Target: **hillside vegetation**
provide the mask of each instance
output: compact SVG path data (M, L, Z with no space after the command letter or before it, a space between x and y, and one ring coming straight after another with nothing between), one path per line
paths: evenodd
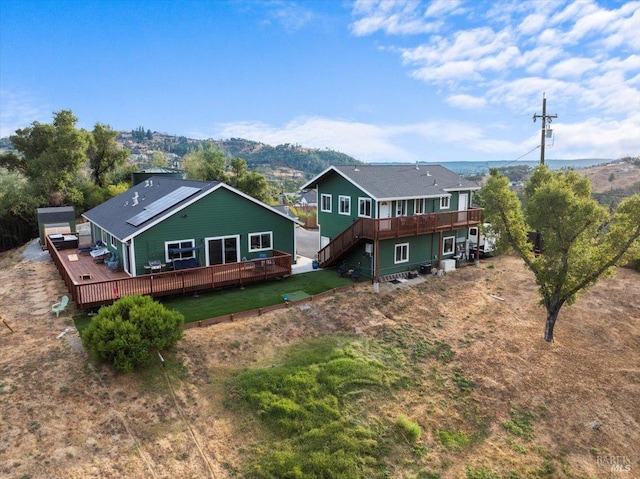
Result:
M555 344L546 344L540 335L545 313L539 305L535 280L517 258L506 256L483 260L479 267L465 267L442 277L430 276L397 285L384 283L377 294L365 282L330 298L208 328L187 330L175 353L147 371L123 376L95 366L82 348L69 312L57 318L50 313L50 301L67 291L51 262L21 262L19 252L12 252L0 264L0 299L3 317L13 329L0 328L3 412L0 428L0 477L134 478L214 477L218 479L254 477L324 477L428 479L605 478L623 475L611 472L613 460L633 478L640 472L640 293L638 272L621 268L613 278L605 279L560 314ZM327 470L345 472L341 475L323 475Z
M212 145L221 150L228 156L245 160L248 166L261 172L266 172L271 169L282 168L288 168L299 171L308 177L312 176L335 164L357 164L362 163L349 155L328 149L319 149L305 148L299 145L287 144L273 146L258 142L239 138L234 138L223 140L202 140L190 139L183 136L173 136L149 131L145 134L136 134L135 129L131 134L123 132L118 136L122 144L134 154L148 152L152 150L183 157L187 154L207 145Z

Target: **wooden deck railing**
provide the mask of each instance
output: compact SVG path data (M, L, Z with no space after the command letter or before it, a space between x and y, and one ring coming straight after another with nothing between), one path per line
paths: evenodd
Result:
M381 219L360 218L332 240L329 244L320 250L318 254L318 260L321 267L325 267L334 263L343 255L357 244L365 240L379 240L415 236L482 224L484 211L480 208L473 208L462 211L455 211L422 215L406 216Z
M78 309L89 308L111 303L120 297L140 294L156 297L207 290L227 286L247 284L290 275L292 270L292 258L290 254L275 250L271 257L226 264L149 274L133 277L118 278L113 280L78 283L72 280L72 272L66 266L60 254L47 238L47 247Z

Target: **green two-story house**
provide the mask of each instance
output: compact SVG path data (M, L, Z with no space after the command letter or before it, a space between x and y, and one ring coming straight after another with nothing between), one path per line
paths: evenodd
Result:
M321 268L346 262L352 268L359 268L363 276L375 281L413 270L437 267L446 259L472 256L468 235L469 227L482 224L482 209L470 207L473 193L480 187L441 165L350 165L330 167L306 183L302 189L317 189L320 240L318 258Z
M295 226L299 221L226 184L217 181L207 182L154 176L81 215L90 223L93 241L99 240L117 259L120 268L132 276L148 273L155 268L166 270L218 265L272 256L275 251L290 254L295 262Z

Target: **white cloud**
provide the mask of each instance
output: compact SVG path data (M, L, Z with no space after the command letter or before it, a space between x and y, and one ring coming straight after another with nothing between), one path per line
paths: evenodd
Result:
M216 127L214 137L228 138L233 137L250 138L257 141L272 145L288 143L300 144L306 147L323 149L328 148L345 153L363 161L410 161L411 154L397 146L390 140L396 133L393 127L380 126L358 122L353 122L316 117L297 118L281 127L270 125L260 122L247 122L222 124Z
M597 64L594 60L586 58L571 58L557 63L549 69L549 75L552 77L572 77L577 78L581 77L584 73L597 67Z
M527 16L520 24L518 28L519 33L525 35L534 34L542 30L542 27L547 23L547 17L538 13L534 13Z
M35 121L43 123L52 122L53 112L45 106L43 106L43 102L34 95L26 92L13 92L4 90L0 92L0 137L7 137L13 135L17 129L21 129L30 125Z
M473 109L479 109L485 106L487 102L484 98L476 97L470 95L464 94L458 94L456 95L451 95L446 98L446 102L452 106L459 108L468 110Z
M560 123L554 124L555 132L555 145L548 150L547 157L568 159L591 158L618 158L630 155L640 155L640 141L637 133L640 129L640 113L636 112L620 120L608 120L604 121L599 117L590 117L580 122L574 123Z
M356 0L352 10L352 15L361 17L350 25L351 32L357 36L365 36L381 31L388 34L399 35L426 33L438 31L443 23L439 16L448 13L452 13L458 10L459 0L438 0L434 2L425 10L424 5L416 0ZM429 18L436 18L430 21Z

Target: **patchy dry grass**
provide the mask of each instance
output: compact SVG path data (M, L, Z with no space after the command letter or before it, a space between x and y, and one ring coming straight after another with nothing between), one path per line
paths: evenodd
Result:
M640 464L640 273L625 269L596 286L560 314L554 345L543 342L544 311L537 304L536 283L517 258L501 257L484 261L479 268L467 267L440 278L428 276L423 284L382 285L377 295L367 283L323 301L314 301L309 309L291 308L240 321L187 331L176 352L146 372L120 376L90 363L74 331L57 336L71 325L71 311L58 318L50 314L50 304L65 291L52 264L11 261L0 272L0 313L16 332L0 328L0 395L3 405L0 424L0 477L119 477L142 478L206 477L225 478L243 477L248 459L259 457L275 438L260 419L228 395L228 383L240 371L279 368L290 359L290 347L312 338L353 337L361 344L376 344L366 354L394 364L403 372L397 385L381 394L353 395L354 404L338 410L342 414L354 414L375 434L384 453L375 473L396 478L564 477L569 478L610 477L610 470L598 465L598 458L617 456L629 458L632 476L638 475ZM403 414L421 435L412 443L395 423ZM505 301L496 301L490 294L500 295Z

